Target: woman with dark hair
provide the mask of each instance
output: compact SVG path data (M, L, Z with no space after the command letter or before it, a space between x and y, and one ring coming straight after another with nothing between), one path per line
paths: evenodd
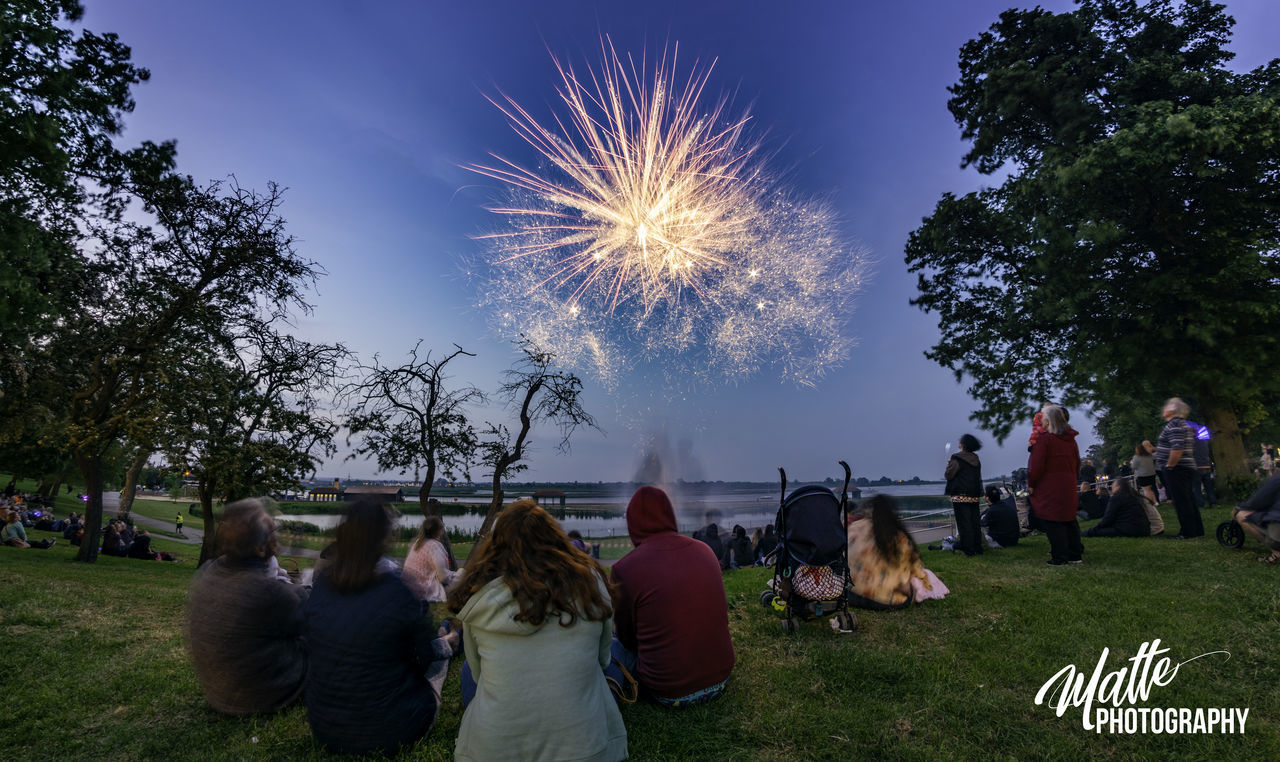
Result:
M848 556L852 586L850 605L872 609L890 609L904 607L915 599L943 597L948 591L934 575L923 567L917 547L896 513L896 503L890 496L874 495L862 504L859 518L850 521L848 529Z
M618 760L627 756L625 727L602 671L611 660L613 598L602 569L595 560L573 548L559 524L531 499L518 500L501 512L489 536L475 547L447 601L463 622L465 653L463 697L467 703L473 678L476 689L465 710L455 748L456 760L528 760L533 759Z
M1151 526L1143 503L1145 499L1127 480L1117 479L1111 483L1111 498L1107 501L1105 511L1099 522L1083 534L1088 537L1148 537L1151 533Z
M949 459L945 472L946 482L945 494L951 497L959 538L955 548L967 556L973 556L983 553L982 536L980 524L980 504L983 493L980 461L976 453L983 446L977 438L969 434L963 434L959 441L959 451Z
M1135 450L1132 459L1132 466L1134 478L1138 489L1154 504L1158 503L1158 497L1156 489L1156 469L1153 454L1155 447L1145 441L1135 446Z
M450 570L448 554L441 540L445 535L445 528L441 517L428 514L424 519L417 537L411 546L404 563L402 579L422 602L443 602L448 588L458 573Z
M394 524L388 507L364 498L347 508L337 529L329 563L315 576L313 589L304 609L310 661L307 676L305 702L313 735L332 751L358 753L390 753L425 736L433 725L439 709L442 684L459 636L447 625L436 632L428 612L399 577L379 564L390 541Z
M1049 539L1052 556L1047 565L1057 566L1069 563L1082 563L1083 548L1077 519L1078 495L1079 452L1075 439L1077 432L1067 424L1066 417L1061 407L1049 404L1044 406L1041 412L1045 432L1038 437L1030 453L1028 465L1028 484L1032 508L1039 521L1040 528Z

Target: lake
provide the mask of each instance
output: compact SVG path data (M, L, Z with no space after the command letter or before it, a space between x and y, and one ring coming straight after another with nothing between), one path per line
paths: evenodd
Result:
M779 490L700 494L683 497L673 490L668 490L675 508L679 530L688 533L706 524L705 512L709 510L719 510L721 515L717 522L723 530L739 524L750 530L773 523L779 507L780 495ZM599 516L568 516L560 521L566 531L576 530L588 537L627 536L626 521L621 514L630 498L630 494L614 496L568 497L565 506L571 510L576 505L606 506L614 508L617 513ZM944 487L940 484L922 485L891 485L862 488L863 499L877 493L898 496L922 496L939 495ZM485 519L483 513L446 515L442 518L448 528L466 532L477 532ZM281 518L309 523L322 528L337 526L341 516L329 514L299 514ZM399 516L398 524L403 527L417 527L422 518L415 501L406 501L405 510L412 511ZM478 492L468 497L467 502L485 500L490 493ZM522 496L513 491L510 500Z

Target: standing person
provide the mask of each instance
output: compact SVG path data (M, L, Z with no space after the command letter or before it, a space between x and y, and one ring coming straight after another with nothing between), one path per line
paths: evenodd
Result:
M1057 566L1073 563L1082 563L1083 547L1076 515L1078 502L1077 494L1080 463L1078 447L1075 441L1077 432L1067 425L1063 409L1056 405L1046 405L1042 410L1045 433L1038 437L1029 457L1028 468L1028 484L1031 491L1031 503L1043 531L1050 541L1051 555L1048 565Z
M1192 489L1196 471L1193 438L1185 420L1190 408L1182 399L1174 397L1168 400L1162 408L1162 415L1167 422L1158 439L1155 455L1155 465L1163 475L1166 489L1174 506L1179 522L1179 530L1174 539L1188 539L1204 536L1204 531L1200 513L1195 507Z
M404 562L402 579L419 600L426 602L443 602L446 598L446 592L458 573L450 570L448 553L441 541L445 534L445 528L441 518L434 515L426 515L423 521L418 535L412 544Z
M1108 482L1114 479L1117 475L1116 468L1111 459L1104 459L1103 463L1102 472L1103 478Z
M980 519L980 504L983 493L980 461L976 453L981 447L981 442L971 434L963 434L959 440L959 451L950 458L945 471L946 483L945 494L950 496L955 515L959 538L955 549L968 557L983 553Z
M1196 466L1196 472L1193 482L1192 492L1195 505L1198 510L1206 507L1213 508L1217 502L1213 484L1213 465L1210 442L1210 433L1207 427L1195 422L1188 421Z
M455 760L590 760L608 762L627 758L626 729L602 671L611 663L613 600L601 566L595 560L573 548L559 524L530 498L514 502L499 514L490 534L473 551L447 601L462 621L466 661L463 678L464 712L455 746Z
M337 529L329 563L315 575L313 588L304 608L310 662L306 678L305 699L308 721L314 736L330 750L342 753L390 753L425 736L434 724L439 708L442 685L459 637L448 625L436 631L429 614L401 579L379 563L391 539L394 523L387 507L366 497L348 506Z
M707 701L722 693L736 660L729 630L727 602L718 561L704 544L679 533L672 505L665 492L649 485L636 491L628 505L626 515L628 530L635 549L614 564L611 571L617 592L615 658L636 676L643 696L663 706L676 707Z
M1136 485L1143 494L1155 505L1159 503L1158 495L1156 489L1156 469L1153 454L1155 448L1148 441L1136 445L1132 460L1133 472Z
M175 523L176 529L176 533L180 536L185 536L183 532L184 519L180 511L176 516Z
M1084 485L1088 485L1088 489L1092 490L1097 479L1097 471L1091 459L1085 458L1081 462L1078 479L1082 492L1084 489Z
M215 559L200 566L189 585L184 635L204 697L215 711L236 716L271 713L291 705L301 694L306 673L306 653L303 642L303 606L308 589L282 580L269 567L278 547L275 524L260 499L247 499L228 504L216 530Z

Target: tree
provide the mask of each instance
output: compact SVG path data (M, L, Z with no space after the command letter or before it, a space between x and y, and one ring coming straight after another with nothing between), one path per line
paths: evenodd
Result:
M505 424L489 423L486 428L486 437L480 444L481 462L492 469L492 500L478 535L486 538L501 509L503 500L502 480L527 468L528 435L537 422L550 422L559 427L561 439L557 448L563 452L568 451L570 436L582 425L600 430L594 419L582 406L580 399L583 384L575 374L555 369L555 355L540 348L525 336L516 343L522 355L504 375L505 379L496 396L517 413L519 429L514 438Z
M314 471L319 459L333 454L337 425L321 413L321 399L333 388L347 354L341 345L314 344L281 334L264 324L253 324L234 342L234 352L206 353L198 362L190 362L183 382L169 387L180 394L170 401L175 425L168 454L170 464L186 470L196 479L205 535L199 563L213 557L217 523L213 501L229 502L256 494L298 487L303 476Z
M1182 396L1200 407L1213 434L1216 459L1223 472L1244 470L1241 430L1266 415L1258 401L1274 396L1279 384L1280 337L1274 331L1280 303L1280 60L1241 75L1223 67L1233 55L1224 48L1234 21L1209 0L1083 0L1073 13L1008 10L986 33L962 46L959 79L948 105L971 145L963 165L1006 176L1000 185L958 197L948 192L907 242L906 262L919 277L918 307L938 314L942 337L926 356L973 382L969 392L981 403L973 418L1002 439L1044 399L1062 399L1067 405L1091 404L1099 413L1140 400Z
M116 150L111 139L121 132L123 115L133 110L132 86L148 79L149 72L130 63L130 49L113 34L76 33L69 25L80 20L84 10L77 0L1 0L0 5L0 213L0 333L0 396L10 394L33 378L26 354L57 319L72 309L76 290L82 281L83 260L77 247L83 221L93 208L99 213L118 214L116 177L127 167L163 170L172 165L173 144L147 145L128 154Z
M350 457L373 455L381 472L426 471L419 492L419 503L425 515L441 516L439 503L430 499L430 493L438 473L450 478L466 470L476 450L477 436L466 415L467 406L484 401L484 393L470 384L450 389L449 364L459 356L475 357L455 344L454 351L433 359L430 352L419 358L420 341L409 351L409 360L398 366L386 366L375 354L372 365L360 365L361 380L344 388L343 396L353 404L345 419L349 443L353 436L362 440ZM456 566L450 542L446 535L444 543L451 565Z
M45 351L76 359L65 380L68 389L70 446L89 497L85 515L86 535L77 558L95 561L102 509L103 457L119 440L141 441L129 427L149 424L136 415L164 392L174 368L181 368L191 354L212 347L230 350L245 327L286 319L293 309L308 310L303 291L320 274L316 265L296 255L278 212L282 192L274 184L262 195L233 182L198 185L188 177L168 175L157 181L138 182L130 187L150 220L116 221L93 230L97 246L86 259L92 284L80 294L76 312L68 314L48 341Z

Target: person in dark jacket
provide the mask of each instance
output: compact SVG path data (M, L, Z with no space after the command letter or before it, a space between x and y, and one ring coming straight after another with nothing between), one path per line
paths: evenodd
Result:
M727 568L728 564L725 544L720 535L720 530L717 521L720 516L719 511L709 511L704 515L708 524L693 533L693 538L702 542L709 547L723 569Z
M999 486L989 485L985 492L989 508L981 515L981 525L988 527L988 539L996 547L1009 547L1017 544L1020 538L1020 528L1015 499L1012 495L1003 498Z
M612 566L611 575L618 592L614 617L616 632L614 655L633 672L645 695L668 707L708 700L723 691L736 660L729 630L727 602L717 560L704 544L679 534L670 499L661 489L645 486L632 496L625 515L634 549Z
M1081 461L1078 480L1080 484L1087 485L1091 490L1097 479L1097 470L1090 459L1085 459Z
M458 630L434 629L430 616L399 576L383 571L379 564L392 536L393 522L388 508L366 497L348 507L337 530L331 562L315 577L313 588L303 608L309 657L305 693L308 723L317 739L332 751L343 753L390 753L425 736L433 726L439 710L441 691L451 655L460 648Z
M1089 537L1150 537L1150 524L1144 507L1141 503L1144 499L1127 480L1120 479L1112 482L1112 493L1107 503L1104 515L1096 525L1083 534Z
M1078 497L1079 452L1075 439L1078 433L1067 424L1063 409L1056 405L1046 405L1041 411L1045 433L1037 438L1029 457L1028 468L1028 484L1032 509L1039 520L1041 529L1049 539L1052 557L1047 563L1052 566L1081 563L1084 549L1080 539L1080 531L1077 519Z
M187 598L185 633L188 650L205 698L216 712L238 716L272 713L291 705L302 693L307 661L303 640L303 606L308 589L288 582L269 568L277 548L276 527L260 499L247 499L228 504L217 530L215 549L217 558L202 565L192 579Z
M959 538L954 548L968 557L983 553L980 519L980 505L983 493L980 461L976 453L981 447L981 442L971 434L964 434L959 441L960 451L950 458L945 471L946 483L945 494L951 497Z
M1104 511L1096 491L1091 484L1080 492L1077 499L1077 515L1079 520L1088 520L1097 519L1102 516Z
M768 524L765 529L757 549L757 557L762 564L768 556L773 553L777 546L779 541L773 524Z
M732 532L732 536L726 550L726 559L728 568L735 569L754 566L755 554L750 539L747 535L745 528L740 525L734 525Z

